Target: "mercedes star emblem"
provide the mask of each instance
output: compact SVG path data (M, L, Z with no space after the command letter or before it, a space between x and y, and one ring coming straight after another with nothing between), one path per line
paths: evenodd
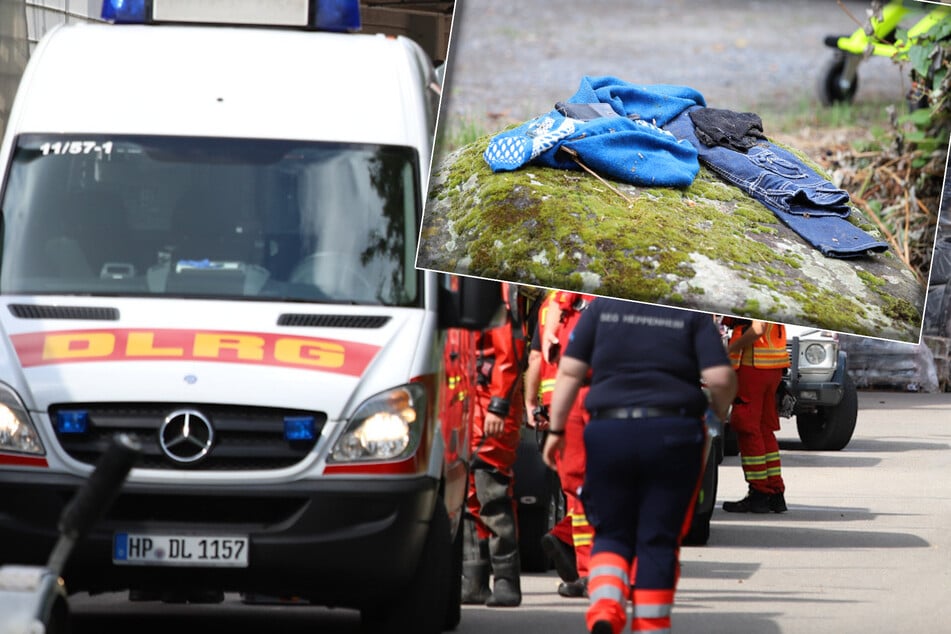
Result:
M214 439L214 430L209 420L201 413L192 409L182 409L173 412L167 416L159 431L159 443L163 452L172 460L181 463L193 463L205 457L210 450Z

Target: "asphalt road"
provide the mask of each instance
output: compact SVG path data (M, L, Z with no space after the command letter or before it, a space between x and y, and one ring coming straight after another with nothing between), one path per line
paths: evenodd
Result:
M785 420L780 436L789 513L754 516L715 513L709 545L683 549L682 575L673 618L675 632L787 634L844 634L872 632L947 632L951 611L946 592L951 585L951 450L951 394L861 392L859 422L852 442L842 452L811 452L801 449L793 421ZM221 606L182 606L153 603L130 604L121 595L79 596L72 600L77 634L202 632L257 633L262 631L348 633L360 631L355 612L300 606L244 606L232 595ZM515 610L466 606L457 634L576 634L584 631L585 600L562 599L555 594L557 579L553 573L527 575L523 580L524 604ZM741 498L745 492L738 457L727 457L721 466L719 500Z

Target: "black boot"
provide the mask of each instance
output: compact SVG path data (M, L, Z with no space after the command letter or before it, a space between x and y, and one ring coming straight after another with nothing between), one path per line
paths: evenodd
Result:
M514 552L501 555L493 553L491 559L491 566L494 578L492 594L485 604L490 607L515 607L521 604L522 598L520 587L520 561L519 554L516 548ZM493 543L490 539L490 548Z
M492 594L486 602L487 607L512 607L520 605L522 598L520 588L520 566L517 529L515 518L515 503L510 494L511 479L495 469L477 469L473 470L476 492L480 505L480 518L491 534L489 541L490 562L494 581Z
M464 525L464 559L462 569L462 579L461 600L462 604L471 605L484 605L491 594L489 583L490 569L488 540L477 538L474 521L467 515Z
M494 581L492 594L484 604L489 607L515 607L519 606L522 600L519 577L510 578L496 576Z
M788 511L783 491L778 493L770 494L768 504L770 510L776 513L782 513Z
M484 605L491 595L489 584L489 566L488 562L475 562L471 563L463 563L461 599L461 603L467 605Z
M568 598L584 598L588 597L587 584L587 577L583 577L571 582L564 582L560 583L557 589L557 592L560 596Z
M737 513L750 513L765 514L771 511L769 503L769 494L750 488L746 497L738 501L725 501L722 506L724 512Z
M541 546L546 555L551 559L560 578L565 582L573 582L577 580L579 576L577 570L575 552L573 546L566 543L550 533L546 533L541 539Z

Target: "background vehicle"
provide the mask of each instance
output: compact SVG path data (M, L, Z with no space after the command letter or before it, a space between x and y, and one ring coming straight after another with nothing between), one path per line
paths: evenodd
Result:
M40 566L56 540L58 513L116 434L131 434L144 448L116 502L75 551L64 571L71 592L128 590L139 597L196 602L220 601L224 592L301 597L315 603L357 608L370 632L437 632L460 619L461 519L466 487L470 422L465 407L449 406L443 351L452 328L485 328L502 300L498 284L417 271L413 262L426 189L439 90L431 62L409 39L341 32L354 28L355 2L259 2L267 13L252 17L254 2L106 1L104 16L126 25L83 24L54 28L37 47L23 76L1 148L3 233L0 274L0 562ZM150 15L168 21L160 26L137 23ZM236 15L246 20L241 26L220 26Z
M711 408L707 410L706 421L708 433L707 442L707 453L703 478L699 489L695 508L690 527L683 539L683 544L699 546L707 544L709 540L711 531L711 520L715 509L718 486L718 469L723 460L724 454L723 436L724 430L723 422L715 415Z
M827 106L840 102L849 103L854 97L859 85L858 70L860 65L867 54L898 59L908 59L908 50L916 41L951 15L951 8L936 4L923 14L919 13L917 21L909 25L904 32L900 32L900 23L915 12L901 0L892 0L883 5L880 13L869 21L871 33L860 27L849 35L829 35L824 43L834 50L833 56L821 70L818 86L818 95L822 104ZM918 101L912 96L910 100L913 105ZM916 72L912 71L912 80L916 79ZM932 65L932 72L941 67Z
M853 434L857 419L858 403L856 388L848 373L847 353L839 347L837 335L816 329L793 326L787 326L787 348L790 354L791 366L786 372L777 394L778 409L781 418L796 417L798 434L805 447L811 450L837 451L847 446ZM725 450L727 455L738 455L735 433L728 427L725 437Z
M852 437L857 420L858 404L856 388L848 373L846 352L839 348L837 336L824 331L787 326L791 365L782 383L779 395L779 411L781 417L796 417L799 437L807 449L816 450L837 451L847 446Z

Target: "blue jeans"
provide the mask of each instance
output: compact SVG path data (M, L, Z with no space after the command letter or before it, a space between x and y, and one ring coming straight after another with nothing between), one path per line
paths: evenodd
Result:
M818 174L792 153L768 141L757 144L744 153L722 146L705 146L697 138L687 109L664 127L677 138L687 140L697 149L699 160L724 180L736 186L774 212L780 220L826 256L843 258L866 255L868 251L879 252L887 250L887 244L877 240L848 221L851 211L848 194Z

